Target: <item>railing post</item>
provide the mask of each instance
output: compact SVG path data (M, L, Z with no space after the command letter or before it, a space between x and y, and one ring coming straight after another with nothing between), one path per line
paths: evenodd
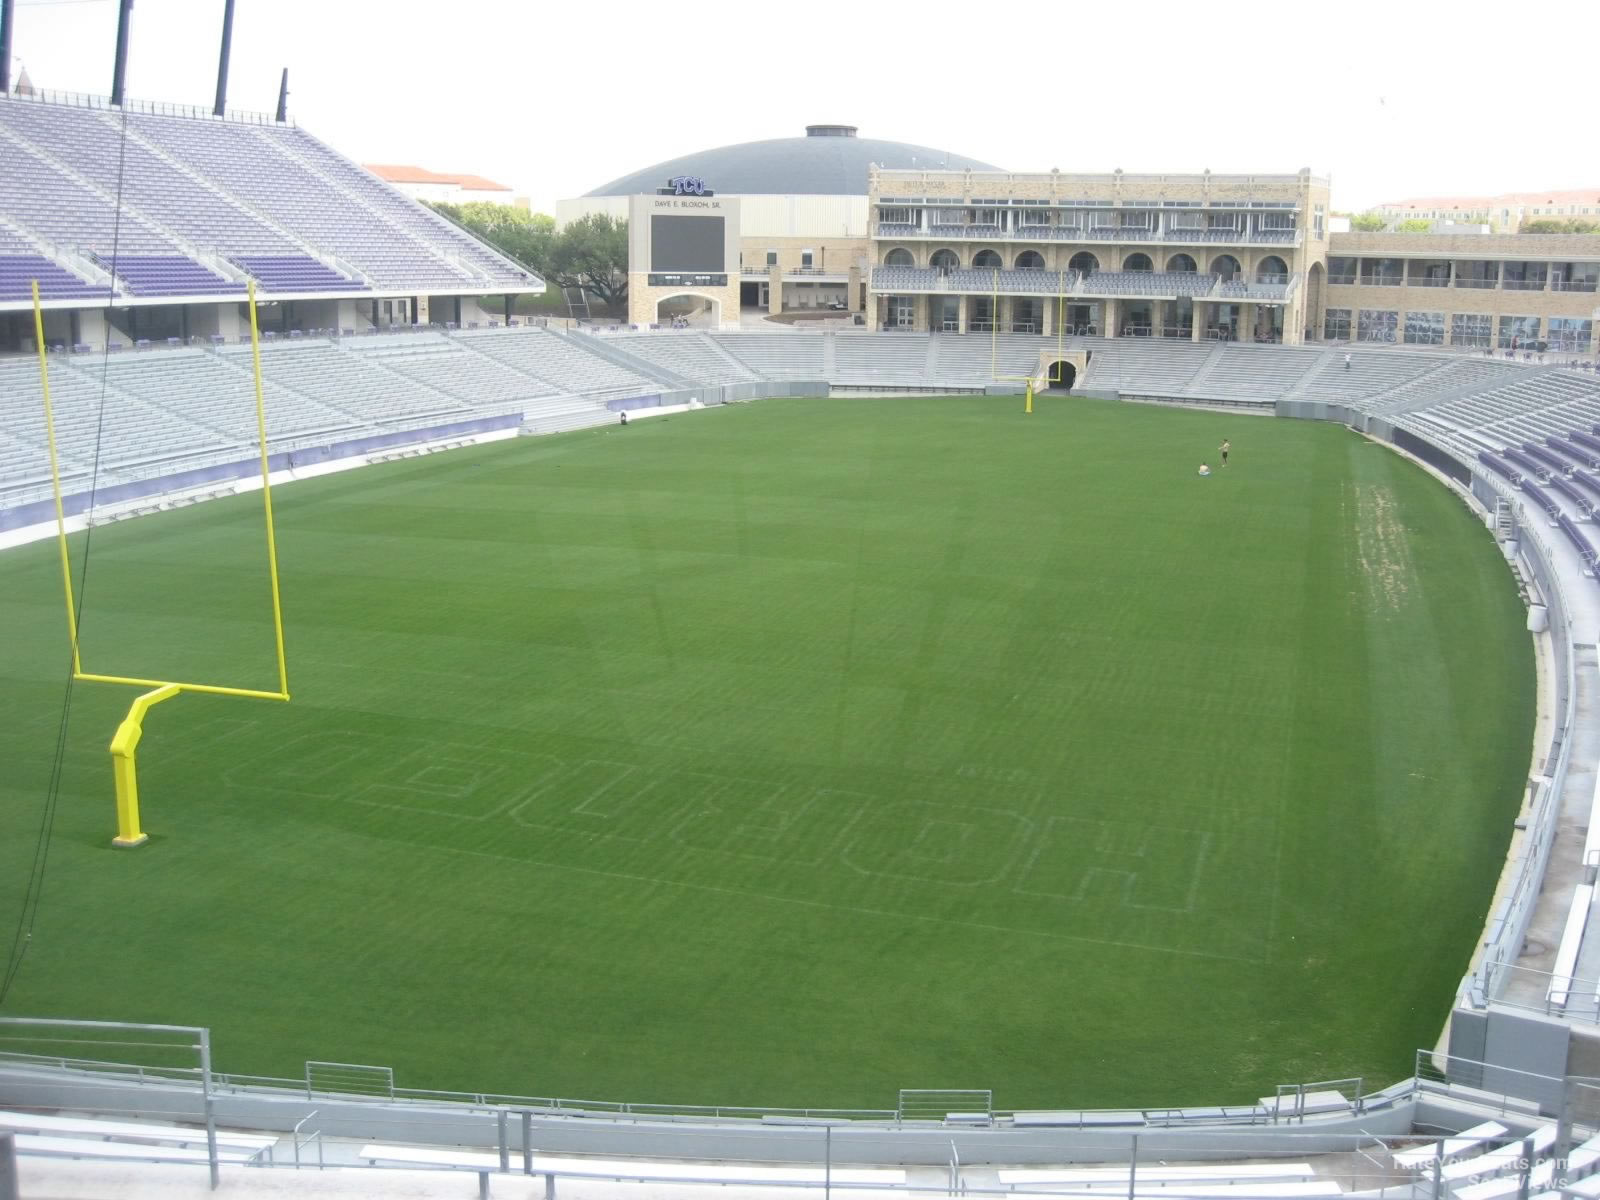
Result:
M1552 1182L1555 1187L1564 1188L1569 1181L1568 1161L1572 1145L1572 1114L1575 1085L1569 1077L1564 1083L1561 1109L1557 1119L1555 1140L1551 1150L1551 1156L1558 1170Z
M521 1134L523 1158L523 1170L526 1175L532 1175L532 1159L531 1128L532 1116L531 1111L524 1110L521 1115Z
M10 1132L0 1132L0 1200L19 1200L19 1190L16 1160L15 1135Z
M214 1103L212 1094L211 1061L208 1029L201 1029L199 1045L209 1171L210 1187L213 1191L219 1187L220 1176Z

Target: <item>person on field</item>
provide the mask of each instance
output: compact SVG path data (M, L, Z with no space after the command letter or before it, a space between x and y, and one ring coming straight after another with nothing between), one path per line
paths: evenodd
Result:
M628 415L626 410L622 410L620 414L620 423L624 428L629 424Z
M1230 440L1225 438L1219 448L1221 459L1221 466L1225 468L1228 464L1231 445Z
M1200 465L1198 473L1201 477L1210 477L1211 471L1207 463L1203 462Z

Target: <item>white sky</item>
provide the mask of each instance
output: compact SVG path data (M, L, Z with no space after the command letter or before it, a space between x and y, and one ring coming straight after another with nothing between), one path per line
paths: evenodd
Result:
M800 135L806 123L854 123L863 136L925 144L1018 170L1293 172L1304 166L1332 177L1335 208L1352 210L1418 193L1480 193L1600 186L1592 129L1594 48L1600 44L1600 2L1555 0L1525 11L1486 3L1277 3L1146 0L1142 5L1045 0L996 7L969 0L867 5L708 0L460 0L237 0L228 107L272 111L281 68L290 68L290 116L350 158L488 175L531 197L539 210L667 157L735 142ZM207 106L213 99L223 0L136 0L127 95ZM12 77L21 62L38 88L109 94L115 45L116 0L16 0Z

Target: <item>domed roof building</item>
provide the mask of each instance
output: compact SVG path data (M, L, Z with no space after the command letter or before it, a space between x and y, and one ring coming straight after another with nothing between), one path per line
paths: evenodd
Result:
M635 171L587 193L589 197L620 196L651 193L676 176L692 176L703 180L721 194L866 196L869 164L885 168L996 171L1002 168L947 151L908 143L860 138L854 125L807 125L805 136L740 143L692 153Z
M626 174L579 197L558 202L556 217L560 226L596 212L627 220L629 196L655 194L676 177L693 177L718 196L738 197L740 253L739 305L745 310L822 316L863 309L870 244L868 193L871 169L996 172L1004 168L949 151L915 144L858 137L856 126L836 124L807 125L804 136L753 141L703 150L663 161Z

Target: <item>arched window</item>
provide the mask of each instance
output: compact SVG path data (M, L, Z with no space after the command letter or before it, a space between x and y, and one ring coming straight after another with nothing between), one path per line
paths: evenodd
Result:
M902 248L896 248L889 251L885 259L885 266L908 267L914 266L914 257L909 250Z
M1183 253L1172 255L1167 264L1166 270L1170 272L1196 273L1198 269L1196 262L1190 255Z
M1274 255L1269 255L1259 263L1256 272L1257 282L1274 283L1288 282L1288 267L1282 258Z
M1213 260L1209 272L1214 275L1219 275L1225 280L1231 280L1241 274L1241 268L1238 260L1231 255L1223 254Z
M1017 269L1034 270L1045 270L1045 260L1039 252L1032 250L1027 250L1018 255L1015 265Z
M1149 256L1143 253L1135 253L1127 256L1123 264L1123 270L1146 272L1153 271L1153 264Z
M972 266L976 268L1003 268L1003 261L999 253L991 249L985 249L978 252L973 259Z
M933 267L944 270L959 268L959 259L953 250L945 249L940 249L933 254L929 264Z
M1086 251L1081 251L1072 256L1068 265L1069 270L1086 273L1099 270L1099 264L1097 259L1093 254Z

